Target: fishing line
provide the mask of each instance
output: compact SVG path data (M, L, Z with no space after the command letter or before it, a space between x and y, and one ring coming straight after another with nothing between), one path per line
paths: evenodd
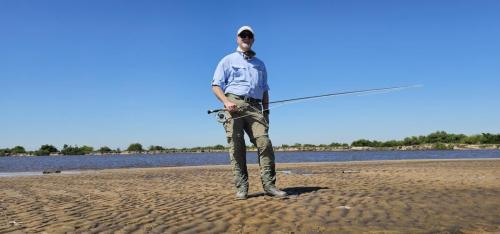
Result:
M268 107L268 108L261 111L258 109L252 106L248 106L242 107L241 106L240 111L245 108L249 107L261 113L267 110L275 109L286 105L300 103L300 102L304 102L316 99L321 99L329 96L323 96L321 97L317 97L306 99L301 99L284 102L280 102L276 104L272 105L274 104L272 102L268 103L273 106ZM388 93L392 91L371 91L364 94L360 94L356 96L366 96L375 94L379 94ZM245 115L236 117L227 117L225 121L223 122L230 120L234 120L242 118L253 115L255 113L253 113ZM226 113L228 112L223 112Z
M328 97L345 95L360 94L357 96L366 96L376 94L380 94L392 92L410 88L418 88L424 85L410 85L408 86L403 86L382 88L368 89L365 90L349 91L333 93L311 96L301 97L281 100L268 102L267 104L272 105L266 109L260 110L250 105L237 108L239 109L252 107L256 112L262 113L265 111L277 108L289 104L293 104L301 102L306 101ZM229 113L226 112L226 109L216 109L214 110L207 110L208 114L216 113L217 121L223 123L224 123L230 120L234 120L246 117L256 113L252 113L245 115L232 118ZM274 105L278 103L280 105Z

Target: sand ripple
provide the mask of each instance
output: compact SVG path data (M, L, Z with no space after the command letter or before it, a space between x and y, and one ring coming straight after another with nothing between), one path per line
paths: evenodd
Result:
M128 233L334 233L383 232L405 233L412 232L474 233L481 232L500 232L500 160L444 160L440 161L407 161L313 164L278 164L278 170L287 172L278 173L278 185L291 195L286 199L279 199L266 196L262 193L256 165L250 166L250 199L242 201L235 200L232 185L232 174L229 166L107 170L70 175L52 175L25 177L0 177L0 233L17 232L38 233L42 232L53 233L111 232Z

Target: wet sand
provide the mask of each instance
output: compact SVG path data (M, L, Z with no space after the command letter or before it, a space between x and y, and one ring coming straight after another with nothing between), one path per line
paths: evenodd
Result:
M221 233L358 233L362 232L375 233L477 233L500 232L500 160L433 160L290 164L278 164L278 186L291 194L286 200L263 195L257 165L250 165L250 199L241 201L235 200L232 184L232 173L229 166L207 166L174 168L120 169L84 172L77 174L57 174L16 177L0 177L0 233L16 232L41 233L82 233L112 232L125 233Z

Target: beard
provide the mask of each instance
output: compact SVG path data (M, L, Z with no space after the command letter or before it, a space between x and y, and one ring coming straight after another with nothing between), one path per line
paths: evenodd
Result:
M251 49L251 44L245 43L244 42L239 45L239 46L243 51L247 51Z

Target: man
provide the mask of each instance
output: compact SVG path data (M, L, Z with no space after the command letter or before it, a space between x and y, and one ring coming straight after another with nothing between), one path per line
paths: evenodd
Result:
M225 109L230 117L227 121L223 123L230 148L230 157L233 168L237 199L246 199L248 194L248 175L246 161L246 146L244 138L244 131L248 135L251 141L258 149L258 159L260 168L261 180L264 190L269 195L279 197L288 196L285 192L276 188L275 158L271 142L268 136L269 117L268 103L269 99L266 67L263 62L255 56L255 52L251 50L254 40L254 30L248 26L243 26L237 32L237 51L226 56L220 61L215 71L212 83L212 89L217 98L224 104Z

